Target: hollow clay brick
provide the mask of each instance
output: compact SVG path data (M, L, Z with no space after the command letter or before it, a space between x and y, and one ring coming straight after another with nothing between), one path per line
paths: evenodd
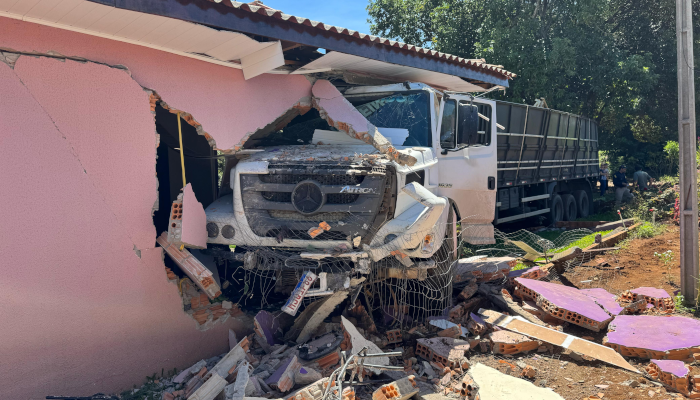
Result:
M682 361L674 360L651 360L651 362L645 369L652 379L656 380L679 391L679 392L687 395L690 394L691 386L691 379L689 375L690 371Z
M451 369L455 369L460 366L460 362L470 348L468 341L451 338L439 337L440 338L420 339L417 340L415 354L426 360L437 362Z
M700 353L700 321L690 318L677 316L625 315L616 316L614 321L610 323L609 330L603 344L612 348L625 357L635 357L653 359L684 360L692 358L694 354Z
M372 399L375 400L406 400L419 392L418 386L413 375L403 378L382 386L373 392Z
M521 278L515 278L515 295L521 298L533 301L548 314L557 319L572 323L597 332L606 327L613 317L606 312L590 297L575 288L552 283Z
M539 346L539 342L524 335L504 330L492 332L485 337L491 341L494 354L516 354L536 350Z

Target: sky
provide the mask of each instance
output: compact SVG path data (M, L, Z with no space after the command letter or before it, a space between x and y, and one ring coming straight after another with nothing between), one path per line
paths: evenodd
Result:
M370 34L369 23L366 21L368 17L366 9L367 4L367 0L262 0L264 4L288 14L313 20L358 31L366 34Z

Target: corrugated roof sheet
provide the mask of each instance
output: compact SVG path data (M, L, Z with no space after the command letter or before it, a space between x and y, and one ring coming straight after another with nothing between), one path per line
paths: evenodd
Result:
M214 3L220 3L230 7L259 15L313 28L323 32L328 32L340 35L353 37L368 42L405 50L421 55L454 63L469 67L474 69L504 76L509 79L515 78L515 74L506 70L499 66L488 64L482 59L467 59L450 54L444 53L414 45L404 43L363 33L345 28L326 24L306 18L298 17L276 10L258 2L245 3L228 0L207 0Z

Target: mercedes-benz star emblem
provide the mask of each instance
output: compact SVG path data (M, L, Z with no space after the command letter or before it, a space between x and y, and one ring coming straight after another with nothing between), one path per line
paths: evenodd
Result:
M291 197L292 203L296 210L304 214L310 214L317 211L324 205L325 197L318 182L306 180L299 183L294 190Z

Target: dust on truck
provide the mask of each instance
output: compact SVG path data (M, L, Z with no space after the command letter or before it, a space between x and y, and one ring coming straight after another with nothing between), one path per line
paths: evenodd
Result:
M424 279L448 267L458 255L459 237L470 244L494 244L494 225L539 216L546 217L551 223L587 215L590 209L592 188L598 173L597 126L591 119L553 110L472 97L468 94L444 92L418 82L377 86L338 87L344 97L403 155L416 159L412 165L401 164L377 149L334 128L325 113L314 109L291 120L281 128L252 136L244 150L228 161L224 177L228 191L206 208L208 245L214 256L241 261L246 269L304 269L326 267L347 273L367 274L377 266L404 268L402 274L384 276ZM237 246L234 254L227 250L231 244Z

